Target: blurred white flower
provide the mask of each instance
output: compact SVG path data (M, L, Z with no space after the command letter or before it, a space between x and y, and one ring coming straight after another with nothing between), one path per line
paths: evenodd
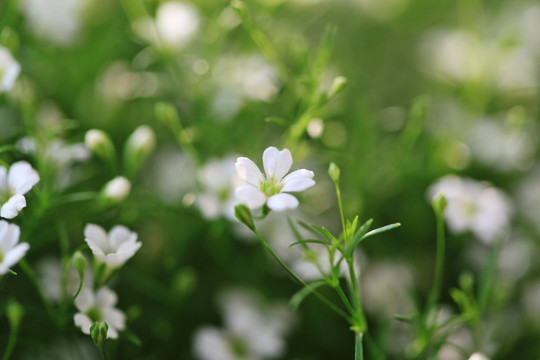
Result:
M0 216L9 219L16 217L19 211L26 207L26 200L24 196L32 187L38 183L40 179L37 171L32 168L30 164L24 161L19 161L10 166L9 173L5 167L0 165L0 204L2 204L0 212Z
M239 185L240 179L236 174L234 165L236 157L232 155L221 159L213 159L204 164L198 172L198 180L203 190L197 195L196 204L205 218L212 220L220 216L224 216L230 219L234 219L234 206L235 202L234 191L235 186Z
M509 229L512 210L511 204L508 198L499 190L487 183L465 178L461 178L454 175L447 175L440 179L428 189L428 196L430 201L436 194L440 193L444 194L448 202L444 215L450 230L456 233L460 233L470 230L484 243L491 243L495 241L497 237L505 235Z
M32 32L37 36L48 40L58 45L65 46L69 45L75 42L80 33L82 25L82 15L90 0L22 0L22 11L26 17L26 21Z
M306 190L316 183L313 179L314 173L311 171L303 169L295 171L286 176L292 165L293 160L290 151L286 149L280 151L274 147L268 147L263 154L263 162L265 173L264 176L255 163L251 160L245 157L239 157L236 162L236 169L239 176L249 184L238 186L234 194L240 201L252 209L256 209L261 207L266 204L270 209L278 212L287 210L294 209L298 206L298 200L287 192L297 192Z
M92 251L96 259L101 263L105 263L107 267L113 269L121 266L137 252L142 243L137 241L137 234L122 226L118 225L112 228L108 235L104 229L97 225L93 224L87 224L84 231L85 236L85 240Z
M4 220L0 220L0 275L6 274L11 266L15 265L26 253L29 248L29 243L23 243L17 244L20 236L20 228L14 224L10 224Z
M468 359L469 360L490 360L487 356L482 353L478 352L474 352Z
M521 180L517 189L517 196L521 214L536 230L540 235L540 167L537 167Z
M234 116L242 106L245 100L256 101L264 101L269 102L278 92L278 83L276 71L264 58L258 55L252 55L244 56L223 56L215 66L213 70L213 78L218 89L213 99L212 110L213 114L219 119L226 120Z
M65 281L62 276L62 264L59 259L47 257L41 260L36 266L36 272L38 276L38 280L44 295L50 300L54 302L61 301L63 290L65 294L72 297L77 291L80 283L80 279L77 272L70 262ZM84 274L84 281L83 286L92 283L92 272L87 266L87 268Z
M14 59L9 51L4 47L0 45L0 93L8 91L12 89L19 74L21 69L19 63Z
M202 360L254 360L275 358L281 356L285 350L285 344L284 337L292 327L293 315L285 304L267 304L261 301L255 294L248 291L235 289L227 291L219 296L219 303L224 315L225 328L204 327L196 332L194 342L194 353Z
M83 333L90 334L90 328L95 322L102 321L106 322L108 326L107 338L112 338L114 339L118 337L118 331L125 329L125 314L119 310L115 308L117 301L117 296L113 291L106 287L99 288L95 294L90 288L84 287L75 300L75 304L79 312L74 315L74 322L76 326L80 327Z
M122 176L118 176L106 183L103 190L103 196L106 198L111 200L115 202L120 202L124 200L129 194L131 190L131 184L128 179Z
M149 17L143 17L134 22L133 29L136 34L145 40L156 45L174 49L180 49L186 46L195 36L199 27L200 19L197 9L191 4L178 1L169 1L161 4L157 11L155 20Z

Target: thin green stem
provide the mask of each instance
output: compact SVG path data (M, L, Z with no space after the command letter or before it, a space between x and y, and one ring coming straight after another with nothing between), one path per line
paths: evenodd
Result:
M347 246L348 242L348 236L346 227L345 223L345 219L344 215L340 189L339 184L338 182L335 182L336 193L338 202L338 205L340 213L341 222L343 230L344 237L345 243L345 247Z
M103 346L98 346L98 348L103 359L104 360L108 360L108 358L105 351Z
M274 258L297 282L304 286L308 286L308 284L292 271L277 255L255 228L253 231L258 238ZM355 324L352 318L348 316L345 312L340 309L329 300L317 291L315 290L312 292L326 305L340 316L350 323Z
M18 336L18 332L19 328L18 326L15 326L11 327L7 345L6 349L3 356L2 360L8 360L10 357L12 352L13 352Z
M437 239L436 260L434 282L433 286L430 293L428 302L427 313L429 313L439 300L442 287L443 276L444 272L445 254L445 234L444 219L442 214L436 214L437 228Z
M355 360L363 360L363 332L355 332Z
M343 289L338 285L334 287L336 291L346 307L350 314L354 316L356 315L356 312L354 308L351 304L349 300L343 290Z
M352 255L350 258L347 258L347 262L349 270L351 287L351 296L353 297L355 309L356 309L355 314L355 325L358 329L356 330L363 332L365 329L365 320L363 312L357 278L355 273Z
M24 272L28 277L32 284L35 288L48 314L53 321L56 326L58 326L58 320L56 316L56 313L51 303L45 296L38 282L36 275L34 271L28 262L24 258L18 263Z

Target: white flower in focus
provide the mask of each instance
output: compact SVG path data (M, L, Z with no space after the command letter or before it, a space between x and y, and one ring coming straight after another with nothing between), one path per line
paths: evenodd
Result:
M9 51L4 47L0 46L0 93L5 92L11 90L19 74L21 69L19 63L14 59Z
M141 242L137 242L137 234L124 227L118 225L112 228L108 234L100 226L93 224L87 224L84 231L85 236L85 240L92 251L96 259L100 262L106 264L108 268L116 268L121 266L136 253L142 244Z
M294 209L298 206L298 200L287 192L297 192L306 190L316 183L313 179L314 173L311 171L303 169L295 171L286 176L292 165L292 156L289 150L285 149L281 151L274 147L268 147L263 154L263 162L265 174L263 175L255 163L251 160L245 157L239 157L236 162L236 169L239 176L249 184L238 186L234 194L240 201L252 209L256 209L261 207L266 204L270 209L278 212L287 210Z
M120 202L124 200L129 194L131 189L131 184L127 178L120 176L118 176L108 182L105 186L103 191L103 195L107 198L112 200L116 202Z
M10 267L14 265L25 255L29 248L29 243L23 243L17 244L20 236L20 228L14 224L10 224L4 220L0 220L0 275L7 273Z
M510 202L506 196L499 190L485 182L481 182L470 179L460 178L454 175L447 175L439 180L428 189L428 193L430 201L438 192L444 194L448 202L445 212L445 218L451 231L457 233L461 233L470 230L484 243L490 243L494 241L496 237L506 234L510 224L510 219L512 210Z
M234 193L234 189L241 181L236 174L234 168L235 156L228 156L223 159L213 159L207 162L198 172L198 178L203 190L197 195L196 204L205 218L212 220L217 218L222 215L230 219L234 219L234 206L235 202Z
M38 183L40 179L37 171L32 168L30 164L24 161L19 161L10 166L9 173L5 167L0 165L0 204L2 204L0 212L0 216L9 219L16 217L19 211L26 207L26 200L24 196L32 187Z
M118 337L118 331L124 329L126 319L124 313L114 307L117 302L117 296L113 291L106 287L102 287L95 293L89 288L84 287L75 300L75 304L79 312L73 316L75 325L81 328L82 332L89 335L91 326L98 321L105 321L108 325L107 338L112 338L114 339Z

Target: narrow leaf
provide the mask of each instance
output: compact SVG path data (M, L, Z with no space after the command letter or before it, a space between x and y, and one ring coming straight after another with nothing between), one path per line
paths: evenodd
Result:
M292 309L296 310L304 299L311 293L317 289L318 288L326 284L327 284L325 280L320 280L314 282L307 285L292 296L291 300L289 301L289 305Z
M313 243L320 244L327 246L328 246L328 243L324 241L320 240L312 239L307 239L303 240L296 241L288 245L288 247L290 247L301 244Z
M417 322L418 320L416 316L414 315L401 315L397 314L392 316L399 321L412 324Z
M373 221L373 219L369 219L362 225L346 248L344 254L344 256L349 256L360 242L362 238L369 230Z
M362 237L362 240L375 235L381 233L388 231L401 226L401 224L399 223L394 223L371 231L366 234Z

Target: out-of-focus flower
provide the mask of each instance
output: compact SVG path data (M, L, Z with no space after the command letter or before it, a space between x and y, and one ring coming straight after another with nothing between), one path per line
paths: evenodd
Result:
M134 32L143 39L156 45L177 50L186 46L195 36L199 27L200 20L197 9L191 4L178 1L169 1L161 4L157 11L155 20L149 17L144 17L134 22L133 27Z
M85 240L99 263L105 263L107 267L112 269L120 267L138 251L142 243L137 241L137 234L122 226L118 225L112 228L108 235L104 229L97 225L93 224L87 224L84 231L85 236Z
M29 243L23 243L17 244L20 236L20 228L14 224L10 224L4 220L0 220L0 275L7 273L10 267L14 265L25 255L29 248Z
M510 202L506 196L499 190L487 183L465 178L461 178L454 175L447 175L439 180L428 189L428 195L430 200L438 193L444 194L448 202L445 212L445 218L450 229L456 233L461 233L468 230L472 231L483 243L492 243L497 237L505 235L509 228L512 209Z
M289 150L285 149L280 151L274 147L268 147L263 154L263 162L265 173L264 176L255 163L251 160L245 157L238 157L236 164L236 169L239 176L249 184L238 186L234 194L240 201L252 209L256 209L261 207L266 204L271 210L278 211L283 211L291 209L295 209L298 205L298 200L287 192L297 192L306 190L316 183L313 179L314 173L311 171L303 169L295 171L286 176L292 164L292 156Z
M540 233L540 168L537 168L521 180L518 186L517 195L521 215L536 229L537 233Z
M198 172L198 177L202 190L197 196L196 204L205 218L210 219L215 219L220 216L225 216L229 219L234 219L234 206L235 202L234 191L235 186L239 184L240 180L235 172L234 164L236 156L228 156L222 159L213 159L207 162Z
M38 276L38 280L44 295L50 300L54 302L57 302L61 300L63 291L65 291L65 295L72 297L78 289L80 282L77 272L74 267L70 264L65 281L62 276L62 265L59 259L51 258L44 258L37 264L36 268ZM84 284L91 284L92 282L91 276L93 272L86 270L84 277Z
M87 148L94 153L100 157L107 160L112 161L116 156L115 148L110 138L104 131L97 129L92 129L87 131L85 135L84 142Z
M212 111L217 118L224 120L229 119L235 115L242 106L245 100L256 101L271 101L278 91L278 84L276 71L263 57L256 55L249 56L223 56L214 68L212 77L216 82L217 91L214 97L212 107Z
M285 342L283 338L290 329L293 319L292 314L285 304L273 304L269 305L262 302L257 296L250 292L242 290L229 290L219 297L220 305L223 311L225 319L225 328L203 327L196 332L194 342L194 353L202 360L212 360L216 359L231 360L254 360L275 358L281 356L285 350Z
M38 183L40 179L37 171L32 168L30 164L24 161L20 161L11 165L8 173L7 169L3 166L0 166L0 204L2 204L0 212L0 216L9 219L16 217L19 211L26 207L26 200L24 196L32 187Z
M27 23L33 33L37 36L48 40L58 45L65 46L70 45L75 42L81 31L83 11L88 4L90 0L24 0L22 3L22 9L26 17Z
M124 149L124 169L128 176L134 175L135 173L154 149L156 141L155 133L149 126L143 125L135 129L135 131L130 135L126 141Z
M474 352L468 359L469 360L490 360L487 356L482 353L478 352Z
M96 322L106 322L108 326L107 338L112 338L114 339L118 337L118 331L125 329L125 316L123 312L115 308L117 301L117 296L113 291L106 287L102 287L95 293L89 288L83 288L78 296L75 300L75 304L79 312L73 316L75 325L81 328L82 332L89 335L91 326Z
M0 46L0 93L8 91L12 89L19 74L21 69L19 63L14 59L9 51L4 47Z
M131 190L131 184L128 179L122 176L118 176L106 183L103 189L103 197L114 202L120 202L124 200L129 194Z

